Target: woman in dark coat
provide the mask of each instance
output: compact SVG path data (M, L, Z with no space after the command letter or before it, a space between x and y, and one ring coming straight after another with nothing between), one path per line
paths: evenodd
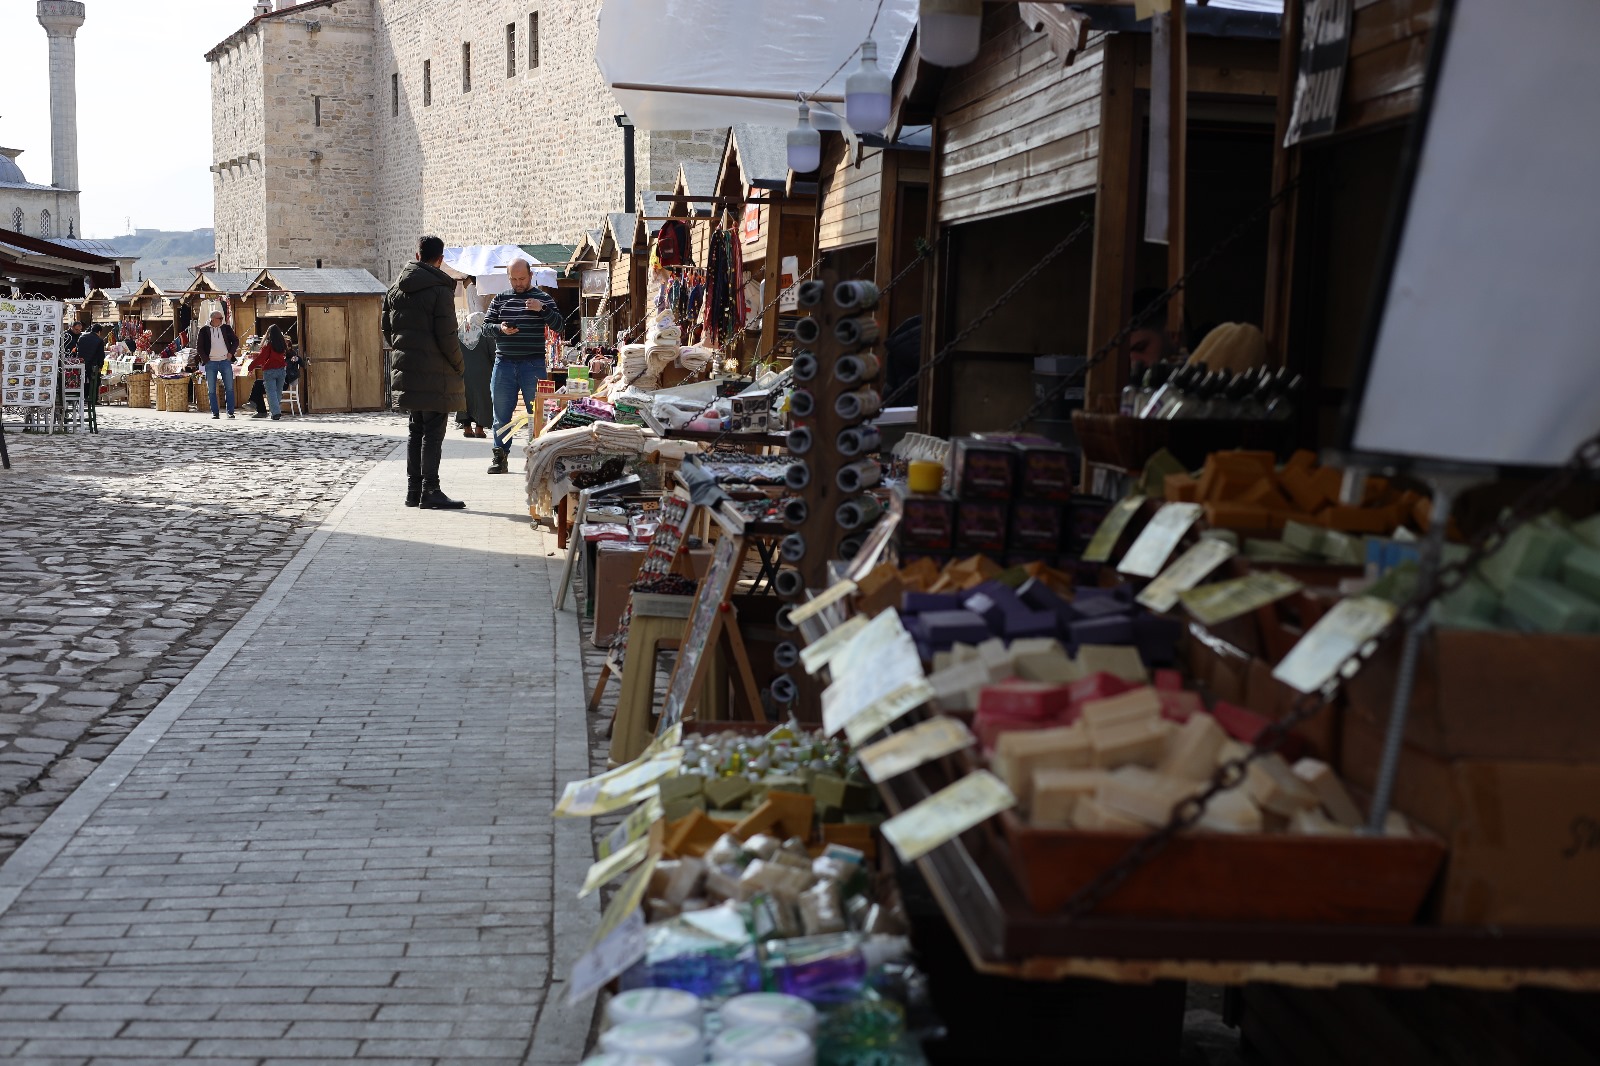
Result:
M481 311L466 315L465 327L458 334L464 365L464 382L466 394L466 409L456 414L456 423L466 437L484 438L487 434L484 427L492 425L492 405L490 383L495 357L495 345L492 335L482 329L485 316Z

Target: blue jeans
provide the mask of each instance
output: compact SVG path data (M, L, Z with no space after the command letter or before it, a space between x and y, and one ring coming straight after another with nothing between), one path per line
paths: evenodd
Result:
M262 380L272 417L276 419L281 415L281 400L287 368L265 369L262 373Z
M222 377L225 383L226 409L231 416L235 410L235 397L233 364L227 360L207 361L203 367L205 373L211 412L216 417L219 413L216 389L218 375Z
M502 440L502 430L512 419L519 389L522 394L526 411L532 414L538 382L546 376L544 359L508 360L497 357L491 373L491 393L494 423L492 437L493 446L497 449L509 449L509 440Z

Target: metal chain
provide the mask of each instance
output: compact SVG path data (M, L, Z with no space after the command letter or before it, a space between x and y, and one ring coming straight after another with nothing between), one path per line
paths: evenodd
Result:
M1477 563L1499 550L1512 530L1546 512L1566 489L1583 477L1600 471L1600 433L1581 443L1567 463L1536 484L1493 524L1470 540L1468 553L1455 563L1443 565L1398 611L1382 632L1343 661L1322 691L1298 697L1290 714L1263 729L1249 752L1219 765L1205 789L1174 805L1166 824L1140 839L1120 859L1073 895L1063 910L1071 921L1087 914L1164 849L1175 836L1198 825L1213 797L1241 785L1252 762L1277 750L1293 729L1323 710L1337 692L1344 679L1354 675L1388 639L1405 628L1421 623L1432 603L1460 586Z
M1088 358L1082 368L1065 375L1051 390L1032 405L1024 416L1012 424L1010 431L1018 431L1045 412L1084 377L1088 371L1119 350L1123 342L1136 330L1141 328L1166 306L1167 302L1187 285L1191 278L1208 267L1244 235L1253 225L1290 195L1300 183L1296 178L1287 183L1267 200L1242 219L1234 228L1184 271L1182 275L1144 309L1134 315L1119 331Z

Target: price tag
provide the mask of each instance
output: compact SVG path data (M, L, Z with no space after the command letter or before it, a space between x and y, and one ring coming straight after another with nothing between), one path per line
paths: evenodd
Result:
M1388 626L1396 614L1396 607L1388 602L1371 596L1358 596L1341 601L1308 630L1273 671L1274 678L1304 693L1319 691L1334 677L1341 665Z
M1304 587L1299 582L1279 572L1257 572L1238 578L1195 588L1180 594L1180 601L1193 617L1205 625L1214 625L1274 602L1295 592Z
M791 621L797 625L815 616L835 604L840 602L857 590L856 584L851 581L841 581L831 586L819 595L806 603L793 609L790 614Z
M814 675L847 647L849 643L868 623L868 619L861 615L855 615L831 631L815 643L800 650L802 664L808 675Z
M1002 781L989 771L979 770L965 777L883 823L880 828L885 838L890 841L903 861L912 862L995 814L1015 806L1016 798Z
M851 719L893 696L902 687L925 680L915 644L901 623L897 612L890 608L881 613L859 631L856 637L831 662L832 683L823 695L823 719L825 733L832 735L845 728Z
M871 781L878 783L916 768L924 763L970 746L974 738L966 726L958 719L940 716L926 720L911 728L859 749L856 755Z
M640 806L596 845L598 857L603 859L624 847L644 837L655 823L664 817L664 810L658 796Z
M620 974L645 954L647 944L645 918L639 906L658 860L653 854L624 884L605 911L595 937L584 954L574 966L566 1002L571 1006L595 993L604 984Z
M660 850L664 829L663 824L658 821L652 825L647 835L631 842L591 865L578 894L579 898L585 897L603 885L639 863L653 850Z
M853 747L858 747L906 714L927 702L933 695L932 686L921 676L919 663L919 677L906 682L884 697L874 702L845 723L844 732Z
M1202 511L1199 503L1175 502L1165 504L1146 525L1124 556L1117 572L1140 577L1154 577L1159 573L1174 549Z
M1135 601L1157 612L1169 611L1178 603L1180 594L1193 588L1214 570L1237 553L1237 549L1226 541L1206 538L1196 543L1140 592Z
M1126 497L1113 506L1097 529L1081 558L1087 562L1102 562L1107 561L1118 540L1146 499L1143 495L1134 494Z
M660 779L677 772L682 760L682 748L676 746L662 750L654 743L639 758L630 763L594 777L572 781L567 784L553 814L558 817L590 817L622 808L646 797Z

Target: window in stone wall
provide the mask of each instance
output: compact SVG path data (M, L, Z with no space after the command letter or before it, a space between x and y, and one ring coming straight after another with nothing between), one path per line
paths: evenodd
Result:
M516 23L508 23L505 28L506 66L506 78L514 78L517 72L516 53Z
M12 231L20 233L23 231L24 221L24 211L19 207L14 209L12 216Z
M528 17L529 26L527 47L528 55L528 66L530 70L538 67L540 63L539 48L539 16L537 12L531 12Z
M391 74L391 109L392 117L398 117L400 112L400 90L398 73Z
M313 95L312 99L313 103L314 119L314 125L321 128L322 122L321 96Z
M462 47L462 91L466 93L471 91L471 42L463 42Z
M423 67L423 102L425 107L431 106L432 100L431 71L431 60L424 60Z
M41 212L41 219L39 235L43 238L48 238L52 236L51 215L47 209Z

